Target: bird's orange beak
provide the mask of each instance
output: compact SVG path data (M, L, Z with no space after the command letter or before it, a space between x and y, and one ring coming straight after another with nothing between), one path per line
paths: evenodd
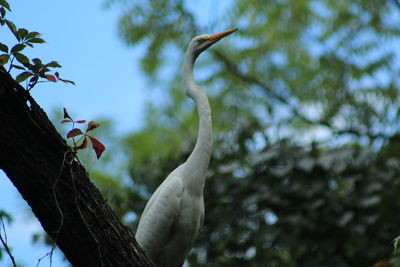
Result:
M208 41L209 40L215 43L216 42L225 37L233 33L239 29L237 28L233 29L232 29L224 31L219 33L213 34L208 37Z

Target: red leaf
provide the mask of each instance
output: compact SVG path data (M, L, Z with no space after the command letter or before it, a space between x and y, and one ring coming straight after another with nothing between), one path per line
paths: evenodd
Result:
M86 120L79 120L74 122L79 123L81 124L86 122Z
M62 119L61 124L70 122L74 122L71 120L63 120Z
M88 143L87 138L84 138L83 142L82 143L82 144L75 148L75 151L82 149L85 149L87 147Z
M76 128L72 129L72 130L68 132L67 137L68 138L75 137L80 135L83 134L81 130L79 128Z
M59 79L59 73L57 72L55 72L55 76Z
M63 79L60 78L59 80L65 83L70 83L74 85L76 84L72 81Z
M56 82L57 80L55 76L54 75L50 75L46 74L44 75L46 79L52 82Z
M105 146L96 139L90 136L87 136L90 138L92 145L92 146L95 151L95 152L98 160L100 158L105 149Z
M72 120L72 119L67 112L68 111L64 108L63 107L64 119L66 119L67 118Z
M90 121L88 124L88 126L86 132L88 132L94 129L99 127L100 125L100 124L94 121Z

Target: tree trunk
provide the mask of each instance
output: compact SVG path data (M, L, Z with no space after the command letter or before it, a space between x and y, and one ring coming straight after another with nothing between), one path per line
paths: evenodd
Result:
M99 191L90 180L85 168L76 161L73 154L63 138L58 133L44 112L27 91L14 81L4 68L0 67L0 166L30 206L44 229L53 239L73 266L95 267L100 266L153 266L139 247L130 229L123 225L109 206Z

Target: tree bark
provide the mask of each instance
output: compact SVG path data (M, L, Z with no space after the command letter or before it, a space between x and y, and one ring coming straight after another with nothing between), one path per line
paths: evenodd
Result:
M85 168L76 161L73 154L63 138L58 133L44 112L27 91L14 81L4 68L0 67L0 166L28 204L46 232L51 236L73 266L114 266L153 266L135 241L134 236L130 229L121 223L99 191L90 180Z

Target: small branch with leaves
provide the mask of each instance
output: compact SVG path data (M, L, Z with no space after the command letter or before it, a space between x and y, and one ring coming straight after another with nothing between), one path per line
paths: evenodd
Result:
M99 127L100 125L99 123L92 121L89 122L85 131L83 132L80 128L76 128L74 124L82 124L86 123L86 120L76 120L78 121L73 120L64 107L64 120L61 121L61 123L72 123L72 128L67 134L67 138L72 138L73 144L72 151L76 152L79 150L85 149L88 145L88 139L90 139L92 146L95 152L98 160L100 158L105 149L105 147L100 141L93 137L87 133ZM75 139L76 137L80 137L76 140Z
M44 64L42 62L38 57L31 60L21 52L28 46L33 48L35 44L46 43L41 37L40 33L35 31L31 32L24 28L17 28L13 22L5 18L8 11L11 11L10 6L6 0L0 0L0 26L6 25L17 40L19 42L10 48L6 45L0 42L0 52L4 53L0 55L0 66L4 66L9 63L8 70L9 74L12 68L23 71L16 76L15 80L20 83L25 81L30 78L26 85L25 89L29 91L39 82L54 82L61 81L65 83L76 84L72 81L60 78L59 73L49 74L51 68L60 68L61 66L58 62L54 61ZM16 60L19 63L14 64ZM40 78L46 79L41 81Z
M71 165L74 158L80 163L76 155L76 152L86 148L88 144L88 137L92 143L92 147L94 150L98 159L100 158L106 147L99 141L87 133L99 127L100 125L99 123L92 121L88 122L87 129L83 133L81 129L75 127L75 124L82 124L86 123L86 120L73 120L65 108L63 108L64 118L60 123L72 123L72 128L67 134L67 138L72 138L73 144L70 150L66 151L64 154L63 160L60 169L60 171L52 187L52 191L54 200L60 216L60 223L58 228L55 232L55 237L50 251L38 260L36 267L38 267L43 259L49 257L50 261L50 266L52 266L53 256L54 251L56 247L58 236L64 224L64 215L61 209L56 192L56 188L62 173L65 168L66 164ZM72 169L70 169L75 195L75 203L80 214L82 220L86 223L85 219L82 214L80 208L77 203L77 195L74 178L73 179ZM98 243L97 239L94 236L91 232L92 237L96 240L94 241ZM69 153L72 153L71 157L67 157ZM74 139L79 136L78 140ZM88 227L89 233L91 229ZM66 159L70 158L70 160ZM99 255L101 256L101 252Z

